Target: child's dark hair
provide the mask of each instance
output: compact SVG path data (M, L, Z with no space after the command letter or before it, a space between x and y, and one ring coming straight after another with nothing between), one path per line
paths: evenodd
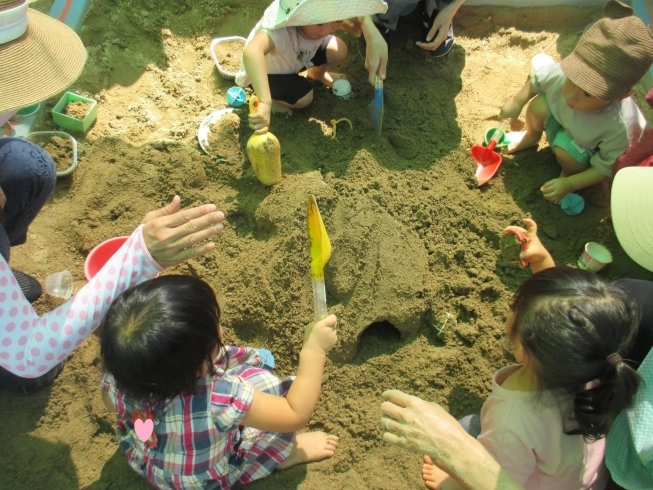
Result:
M640 318L639 309L629 293L591 273L567 267L554 267L542 271L528 278L516 291L511 308L514 318L509 335L511 340L519 339L526 352L540 390L559 389L574 395L573 414L569 414L579 428L567 433L581 434L590 442L606 435L618 413L631 405L640 383L640 376L621 357L627 354L635 337Z
M186 390L193 393L201 366L207 365L210 373L215 374L212 356L215 346L222 353L224 347L219 337L220 310L214 291L206 282L190 276L170 275L148 281L124 292L114 301L102 322L101 331L101 353L106 370L112 374L118 386L132 396L138 398L154 397L162 399L176 396Z

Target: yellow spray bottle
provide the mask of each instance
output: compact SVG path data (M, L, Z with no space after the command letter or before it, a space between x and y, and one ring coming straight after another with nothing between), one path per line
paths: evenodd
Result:
M249 139L247 143L247 154L257 178L265 185L272 185L281 182L282 178L280 158L280 145L278 140L272 133L268 132L261 135L253 134ZM256 113L259 103L258 98L254 95L250 98L249 105L250 114Z

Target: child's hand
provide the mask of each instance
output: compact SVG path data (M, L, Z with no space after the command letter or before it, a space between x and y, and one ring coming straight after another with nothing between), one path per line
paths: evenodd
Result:
M506 119L513 121L517 120L523 108L523 106L513 99L511 99L502 106L499 116L499 121L502 121Z
M268 132L269 127L270 123L271 111L271 104L259 101L258 106L255 113L248 114L249 127L254 130L256 134L264 134Z
M326 354L334 347L337 341L337 332L336 334L337 319L335 315L330 315L325 318L317 322L310 323L306 328L304 340L304 348L314 349L312 350L322 351Z
M531 219L524 219L523 222L526 226L527 230L522 229L530 240L527 249L520 253L520 259L530 263L531 269L534 274L544 269L555 266L553 259L548 251L543 245L537 235L537 224Z
M573 187L565 177L560 177L547 182L540 189L544 198L558 205L565 196L574 191Z

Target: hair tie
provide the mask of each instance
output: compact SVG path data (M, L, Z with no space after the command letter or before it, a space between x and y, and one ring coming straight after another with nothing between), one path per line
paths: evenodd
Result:
M613 367L617 365L624 360L622 358L617 352L611 354L606 357L606 361Z

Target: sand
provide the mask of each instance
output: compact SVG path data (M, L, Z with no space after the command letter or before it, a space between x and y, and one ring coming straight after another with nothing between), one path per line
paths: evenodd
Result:
M417 17L407 18L391 41L382 138L374 137L368 107L374 96L353 37L343 35L351 53L336 70L347 74L356 96L340 102L326 88L316 85L313 105L287 118L274 114L271 129L281 142L284 182L269 189L259 183L244 155L249 134L245 108L235 112L241 121L233 126L230 157L203 154L195 138L198 125L210 112L226 106L225 91L233 84L219 77L208 48L214 36L247 35L268 3L202 0L169 3L151 0L92 2L81 35L89 51L87 66L71 90L98 100L97 122L79 141L79 165L71 177L59 179L54 195L30 229L28 244L12 250L12 266L43 279L55 270L70 269L77 289L84 285L83 260L90 249L104 239L130 233L147 211L162 206L178 192L185 206L214 201L228 216L216 252L167 271L200 276L215 288L224 311L223 325L228 343L266 347L274 353L280 375L294 373L305 327L313 312L306 224L307 194L315 195L334 249L325 273L329 307L339 318L339 343L327 362L321 397L308 427L338 434L341 443L333 459L276 473L251 489L388 489L421 488L420 457L381 442L380 393L392 387L441 403L457 417L480 410L496 370L512 361L503 346L505 316L512 292L530 272L503 259L499 244L501 230L529 215L539 223L541 238L559 264L574 264L586 241L599 241L611 250L615 261L601 272L604 277L653 278L631 261L619 246L611 225L605 187L583 191L587 209L573 218L543 199L538 187L560 173L547 144L507 157L495 177L479 190L468 148L481 142L487 129L496 125L499 108L526 81L532 56L543 51L558 60L570 52L587 22L600 16L600 10L566 8L536 9L461 8L455 19L456 44L448 57L434 60L412 45L419 30ZM92 335L68 360L62 373L50 388L28 398L0 394L0 464L7 489L146 489L149 485L129 468L113 434L113 416L101 405L99 341ZM56 129L49 114L57 99L50 99L34 130ZM350 118L354 131L341 122L336 138L331 138L331 119ZM45 296L35 306L42 313L59 303ZM51 2L39 1L31 5L47 11Z

